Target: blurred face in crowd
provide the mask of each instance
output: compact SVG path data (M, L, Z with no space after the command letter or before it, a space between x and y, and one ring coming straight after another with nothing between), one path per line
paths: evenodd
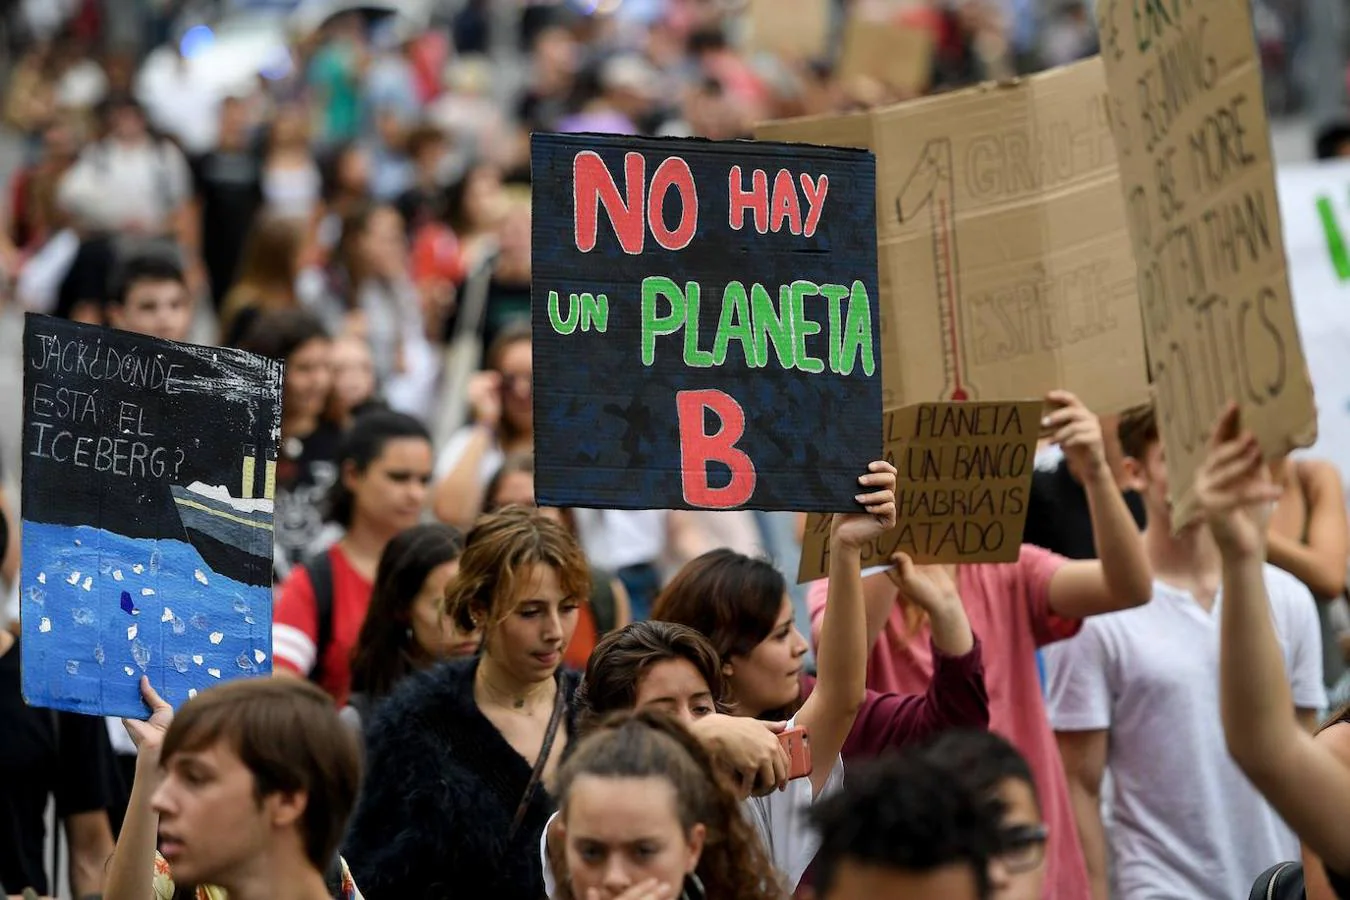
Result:
M575 631L578 619L580 598L566 596L561 588L558 574L552 566L536 563L517 573L518 592L511 610L502 620L490 625L485 651L518 684L534 684L552 678Z
M491 509L495 511L510 506L519 506L538 510L540 514L566 526L566 522L561 511L557 508L547 507L541 508L537 507L534 492L534 477L532 473L524 471L509 471L496 480L493 494L486 498Z
M709 686L697 668L689 660L677 657L660 661L650 665L641 676L636 693L636 708L656 708L678 719L686 726L690 726L700 719L717 712Z
M1033 786L1022 779L1008 778L1000 786L998 794L1005 807L1001 828L1005 852L991 860L990 873L993 900L1038 900L1042 897L1045 877L1044 864L1047 835Z
M136 141L146 136L147 132L145 119L143 114L137 107L128 104L119 106L110 111L109 124L109 132L115 139L126 142Z
M394 208L385 206L377 209L371 213L361 239L361 249L372 272L383 277L397 277L406 271L408 263L408 245L402 216Z
M458 561L450 561L435 568L428 575L411 606L409 626L412 630L414 639L428 657L436 658L472 656L477 650L481 639L481 632L462 633L454 624L451 618L443 614L441 608L447 585L458 570Z
M500 173L493 166L478 166L466 175L467 181L463 200L465 217L474 229L490 229L500 223L506 210L506 198L502 187Z
M577 777L570 788L562 822L567 868L574 897L614 899L640 884L653 880L670 889L668 897L679 897L687 874L696 870L707 831L701 823L686 831L680 820L676 790L670 779L658 777L608 777L586 774Z
M109 315L112 326L124 330L175 341L187 341L192 321L192 304L186 287L182 282L174 280L140 279L129 286L123 304L110 304Z
M308 141L308 122L304 108L297 104L288 104L281 107L275 115L272 126L272 142L275 147L304 147Z
M289 355L286 361L283 394L283 406L287 415L300 419L315 419L321 415L328 400L333 381L332 372L333 344L325 338L315 338L301 345Z
M278 830L297 826L305 809L306 795L275 793L257 798L255 777L226 741L219 741L194 751L182 750L164 762L164 777L150 800L159 821L160 847L176 882L190 884L230 884L232 873L271 852Z
M498 365L502 380L502 390L503 414L518 428L529 428L532 423L533 408L532 401L532 344L527 340L519 340L504 348Z
M332 388L337 406L344 412L348 412L370 399L374 394L376 385L373 361L369 345L365 340L352 336L345 336L335 341L332 348Z
M795 627L793 609L789 598L784 594L778 620L770 634L745 656L732 656L729 661L728 682L742 715L758 715L768 710L789 706L795 702L801 691L799 680L808 648L806 640Z
M422 513L432 470L432 449L427 441L419 437L402 437L389 440L380 453L364 470L358 470L349 462L343 475L347 488L353 493L355 518L362 519L376 531L392 535L418 524Z
M47 129L43 137L43 162L48 165L62 169L73 163L78 153L78 143L73 129L63 124L56 124Z
M344 151L337 167L337 182L344 192L355 195L366 195L368 188L370 173L370 161L366 151L356 147L351 147Z

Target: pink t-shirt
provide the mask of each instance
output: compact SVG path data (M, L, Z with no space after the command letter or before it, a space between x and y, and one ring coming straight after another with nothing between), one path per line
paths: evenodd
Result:
M1046 712L1036 659L1037 647L1073 636L1081 628L1081 620L1061 618L1049 610L1050 579L1069 560L1039 548L1024 544L1017 563L958 566L957 583L972 629L984 646L985 681L989 698L990 730L1007 738L1025 757L1034 775L1049 834L1046 863L1045 900L1088 900L1091 891L1060 755ZM897 602L869 658L867 687L881 692L924 693L933 672L930 626L927 621L909 633L901 605ZM827 580L812 584L809 597L814 640L817 644L827 593Z

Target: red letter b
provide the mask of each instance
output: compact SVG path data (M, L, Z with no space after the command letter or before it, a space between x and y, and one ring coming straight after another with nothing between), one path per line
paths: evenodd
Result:
M735 446L745 432L745 415L736 400L722 390L707 389L676 392L680 441L682 491L685 501L694 507L712 509L733 509L748 502L754 491L757 477L753 462L747 454ZM710 460L723 463L731 469L731 482L724 487L716 488L709 486L707 464ZM721 429L710 435L704 432L704 413L710 408L721 421Z

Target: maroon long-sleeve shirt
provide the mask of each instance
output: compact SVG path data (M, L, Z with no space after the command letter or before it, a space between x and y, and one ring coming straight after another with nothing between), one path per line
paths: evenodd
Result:
M882 693L868 689L852 729L844 744L841 755L846 762L869 759L886 751L924 740L944 730L960 728L987 729L989 721L988 695L985 684L981 645L977 636L971 650L962 656L951 656L932 646L934 670L925 694ZM803 700L814 689L816 678L803 676Z

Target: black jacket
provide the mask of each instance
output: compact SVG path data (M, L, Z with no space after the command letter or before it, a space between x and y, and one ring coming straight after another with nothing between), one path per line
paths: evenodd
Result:
M545 790L538 789L515 839L506 845L511 823L528 782L532 769L479 710L472 695L477 658L449 663L408 677L380 704L366 730L365 785L342 852L366 900L441 900L452 897L489 897L493 900L540 900L544 893L539 851L540 836L556 806ZM580 677L567 671L558 676L568 704L563 727L572 732L572 699Z

